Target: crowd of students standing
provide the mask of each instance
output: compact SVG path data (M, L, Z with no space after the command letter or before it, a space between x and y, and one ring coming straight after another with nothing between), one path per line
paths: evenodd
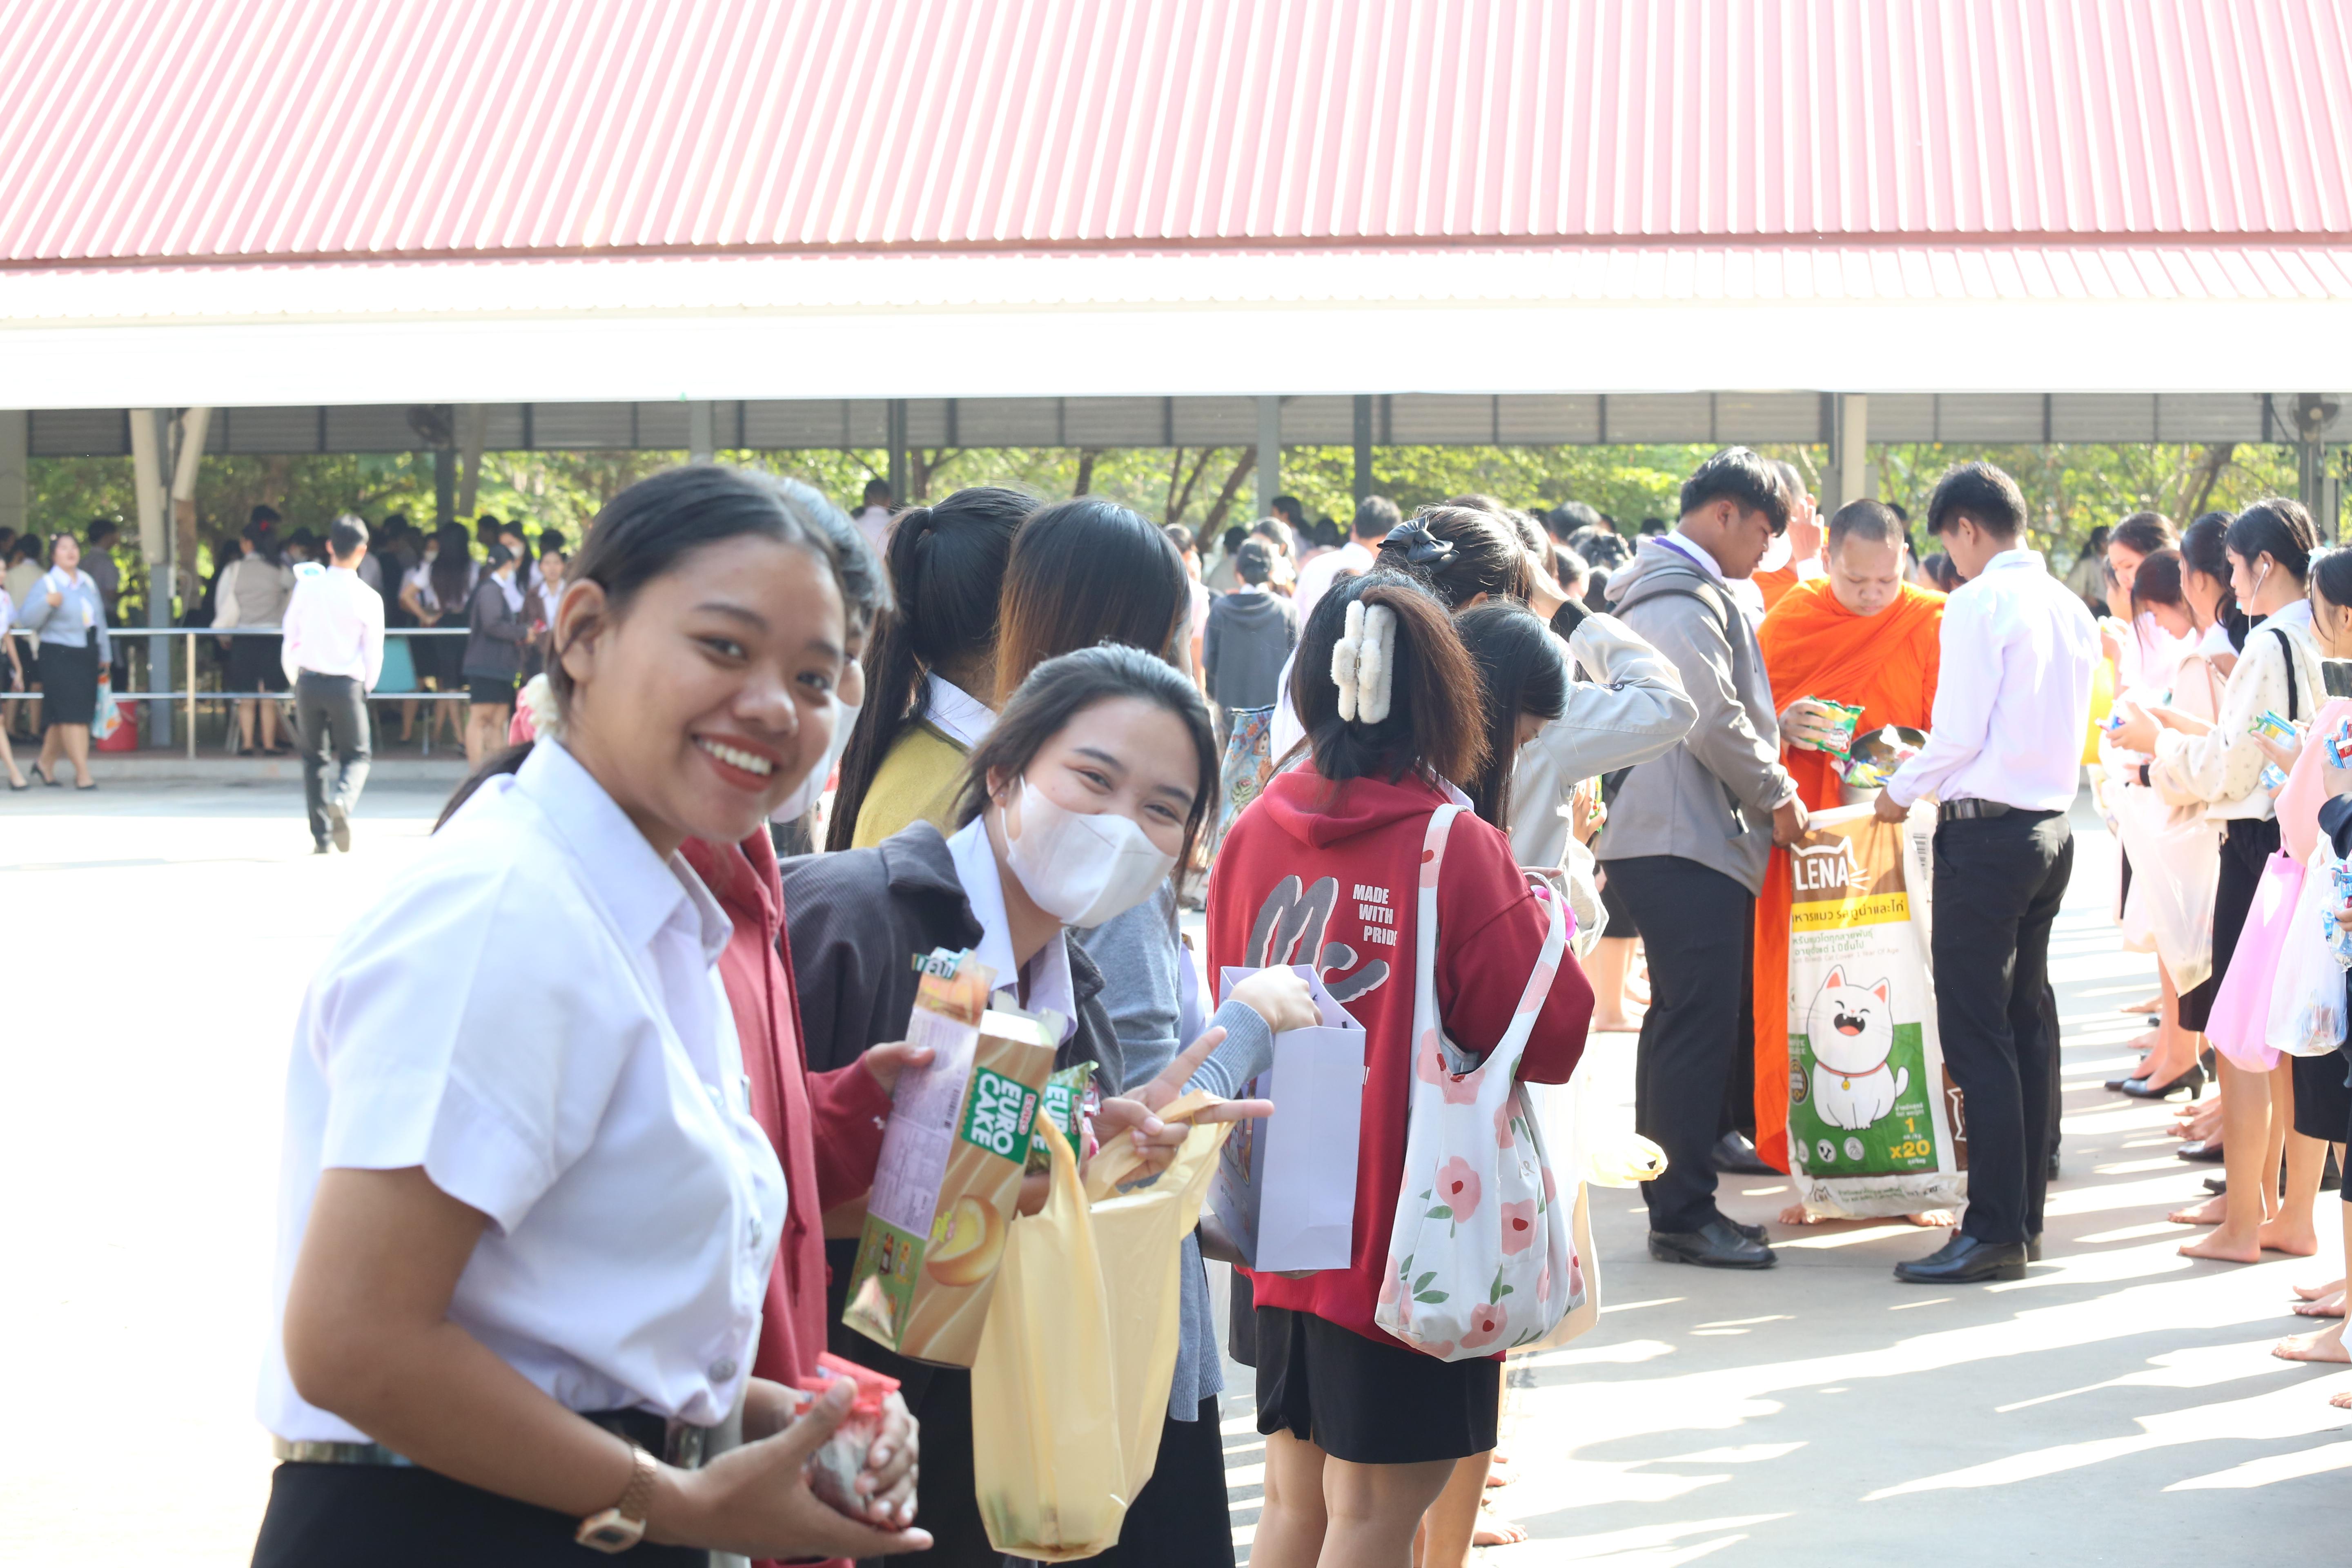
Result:
M573 1562L592 1537L667 1562L894 1555L993 1565L974 1477L969 1374L898 1358L841 1326L842 1292L893 1084L924 1055L903 1043L920 952L969 947L1024 1005L1063 1019L1056 1065L1095 1062L1105 1097L1096 1130L1163 1163L1187 1131L1157 1113L1192 1089L1244 1118L1277 1034L1317 1018L1297 961L1364 1026L1367 1068L1350 1264L1297 1279L1238 1270L1223 1349L1253 1369L1267 1477L1254 1563L1455 1566L1471 1549L1500 1424L1501 1361L1422 1356L1375 1324L1417 1053L1410 962L1429 824L1449 811L1430 986L1447 1038L1475 1058L1496 1044L1544 952L1554 896L1576 912L1580 937L1533 1002L1520 1077L1557 1084L1574 1073L1598 1008L1627 1009L1624 907L1652 939L1638 1118L1675 1163L1648 1192L1654 1253L1707 1266L1769 1265L1762 1237L1712 1206L1740 999L1761 868L1807 821L1780 739L1811 721L1775 704L1748 606L1812 514L1784 467L1733 448L1691 476L1676 522L1632 552L1580 508L1538 517L1471 495L1402 515L1371 497L1340 542L1301 552L1299 519L1263 519L1202 564L1191 535L1095 496L1049 503L994 488L855 521L804 484L709 465L671 470L625 490L560 571L528 574L504 539L476 564L462 532L395 574L406 613L508 625L516 577L538 585L543 621L457 667L478 707L499 713L535 636L542 667L508 730L488 733L423 862L345 935L310 987L289 1069L278 1314L260 1409L282 1457L256 1562L307 1563L371 1549L457 1563ZM2071 865L2067 807L2090 704L2091 622L2021 542L2023 501L1999 470L1965 464L1938 486L1929 519L1967 584L1943 626L1986 654L1937 696L1939 738L1881 796L1882 816L1939 798L1937 964L1987 978L1947 988L1945 1047L1971 1101L1973 1203L1953 1240L1897 1274L1938 1284L2016 1276L2039 1244L2050 1061L2041 964ZM1110 1560L1192 1564L1233 1560L1204 1235L1183 1243L1179 1343L1156 1465ZM2243 647L2220 712L2318 691L2296 643L2309 521L2271 502L2227 524L2222 542L2249 612L2277 619L2276 679ZM847 1406L843 1387L796 1418L791 1394L829 1350L898 1379L850 1516L811 1495L801 1466ZM2148 774L2239 801L2247 761L2162 711ZM2231 1088L2228 1151L2258 1147L2287 1087ZM2220 814L2242 861L2278 841L2252 811ZM2162 546L2134 562L2149 604L2168 606ZM1883 507L1837 525L1866 544L1901 531ZM1187 952L1186 900L1205 906L1204 952ZM2228 1194L2233 1214L2268 1188L2260 1171Z

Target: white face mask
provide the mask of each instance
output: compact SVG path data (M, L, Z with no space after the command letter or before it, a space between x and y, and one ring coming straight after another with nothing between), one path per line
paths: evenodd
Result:
M841 756L845 753L862 706L836 700L838 708L834 731L824 755L793 793L771 814L771 820L781 823L793 821L806 814L817 804Z
M1018 793L1002 814L1008 862L1031 899L1041 908L1074 928L1094 928L1144 901L1174 868L1175 857L1160 852L1136 821L1117 813L1085 815L1073 812L1017 780Z

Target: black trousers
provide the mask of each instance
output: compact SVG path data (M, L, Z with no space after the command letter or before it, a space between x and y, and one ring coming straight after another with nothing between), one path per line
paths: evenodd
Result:
M356 679L302 670L294 692L296 722L302 741L302 772L309 825L315 842L324 844L329 838L328 805L331 803L349 812L356 807L370 769L371 736L363 688Z
M254 1568L585 1568L615 1561L613 1556L575 1543L577 1520L494 1494L421 1468L287 1463L278 1467L252 1562ZM649 1568L705 1568L709 1556L703 1551L644 1543L627 1552L625 1561Z
M2059 1046L2044 1003L2051 930L2071 878L2074 852L2070 825L2062 812L2012 814L1943 823L1934 836L1935 898L1932 945L1940 1037L1947 1069L1962 1093L1969 1193L1963 1233L1988 1243L2021 1243L2042 1229L2052 1110L2053 1058Z
M1665 1150L1669 1163L1664 1175L1643 1185L1653 1231L1694 1232L1718 1216L1712 1151L1730 1116L1727 1100L1752 1035L1752 955L1754 897L1741 882L1680 857L1637 857L1604 862L1610 881L1629 906L1644 942L1651 980L1651 1005L1643 1019L1637 1051L1636 1129Z

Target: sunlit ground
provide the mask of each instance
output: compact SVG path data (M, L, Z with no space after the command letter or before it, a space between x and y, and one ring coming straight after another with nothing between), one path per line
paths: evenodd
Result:
M1893 1282L1892 1263L1933 1249L1937 1235L1876 1222L1786 1236L1777 1271L1729 1276L1648 1261L1637 1193L1606 1193L1597 1206L1607 1311L1592 1335L1525 1366L1507 1440L1521 1476L1496 1501L1536 1539L1487 1554L1490 1563L1775 1564L2334 1562L2352 1448L2326 1397L2352 1377L2269 1357L2270 1343L2303 1324L2287 1315L2288 1286L2336 1273L2336 1199L2322 1195L2322 1258L2240 1268L2180 1259L2165 1211L2199 1195L2200 1168L2172 1159L2167 1111L2101 1092L2137 1024L2113 1010L2153 989L2149 960L2119 952L2104 911L2115 875L2108 840L2084 833L2057 963L2067 1035L2066 1174L2052 1195L2047 1261L2019 1284L1930 1291ZM7 956L0 1029L0 1172L10 1204L0 1328L16 1418L0 1425L0 1562L89 1565L243 1563L248 1556L270 1466L251 1399L266 1315L280 1084L296 1003L332 933L415 853L440 791L372 790L354 855L313 860L292 788L159 787L0 796L0 926ZM1256 1517L1263 1465L1243 1370L1233 1367L1226 1427L1237 1536L1245 1545ZM1746 1220L1769 1220L1789 1198L1775 1181L1727 1178L1727 1208ZM1597 1044L1617 1091L1630 1096L1631 1038Z
M1596 1194L1604 1308L1600 1327L1568 1349L1522 1361L1505 1441L1520 1478L1493 1496L1534 1539L1485 1554L1495 1565L1584 1563L1654 1568L1706 1559L1712 1564L2215 1563L2262 1561L2336 1561L2352 1461L2352 1415L2326 1404L2352 1375L2271 1357L2277 1338L2316 1325L2289 1314L2290 1286L2340 1273L2338 1199L2320 1195L2321 1257L2238 1267L2181 1258L2167 1211L2203 1197L2200 1179L2219 1169L2177 1161L2168 1110L2105 1092L2142 1022L2115 1009L2154 992L2152 960L2120 951L2108 910L2116 878L2113 842L2078 811L2078 864L2053 952L2065 1040L2063 1175L2049 1198L2044 1262L2020 1283L1935 1289L1895 1283L1893 1263L1934 1250L1947 1233L1880 1221L1774 1230L1780 1267L1762 1275L1717 1272L1650 1261L1638 1192ZM1261 1494L1263 1455L1243 1369L1228 1367L1227 1441L1238 1540L1247 1541ZM1741 1221L1772 1221L1790 1196L1783 1181L1724 1177L1725 1209ZM1599 1041L1607 1081L1631 1107L1633 1037Z

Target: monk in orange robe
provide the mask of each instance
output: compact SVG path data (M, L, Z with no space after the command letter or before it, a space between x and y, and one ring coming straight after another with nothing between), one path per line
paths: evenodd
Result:
M1799 583L1783 594L1759 626L1759 639L1781 724L1786 765L1808 810L1833 809L1843 803L1832 755L1809 743L1821 731L1821 717L1805 698L1862 707L1857 734L1895 723L1926 731L1931 720L1939 667L1939 628L1945 596L1905 582L1906 535L1893 511L1874 500L1842 507L1830 524L1825 575ZM1756 1146L1766 1162L1788 1170L1788 963L1792 899L1789 854L1774 850L1757 905L1754 950Z

